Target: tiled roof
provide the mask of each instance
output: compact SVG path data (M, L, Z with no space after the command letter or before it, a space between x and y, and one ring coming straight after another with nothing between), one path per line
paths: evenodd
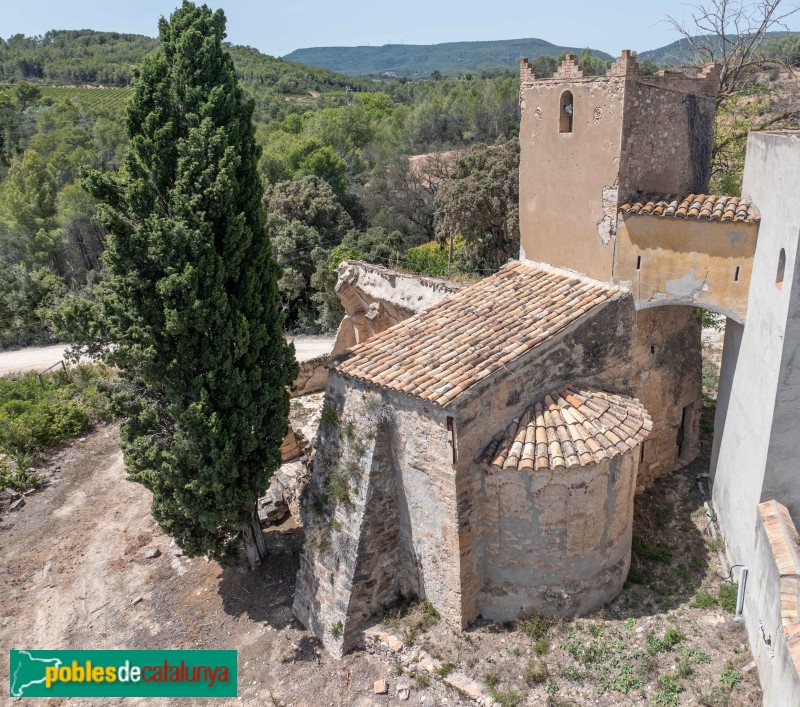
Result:
M638 400L625 396L571 386L564 386L544 396L542 400L531 405L502 432L493 439L478 459L499 470L510 471L580 466L589 464L627 452L645 439L652 428L652 419Z
M685 194L673 195L657 195L649 194L638 196L619 205L619 211L625 214L667 216L678 218L685 218L754 223L760 220L759 212L749 199L745 197Z
M473 385L563 330L586 313L607 301L619 292L618 288L589 278L554 268L512 262L495 274L446 298L432 308L409 318L354 347L330 367L341 374L404 393L444 406Z

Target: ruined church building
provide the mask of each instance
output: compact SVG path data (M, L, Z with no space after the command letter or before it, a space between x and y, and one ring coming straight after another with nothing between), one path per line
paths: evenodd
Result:
M701 327L698 307L727 317L711 467L713 503L732 564L748 567L744 619L768 704L800 704L800 563L795 525L800 516L796 445L800 407L800 286L797 255L800 238L800 133L782 132L750 134L741 197L707 195L718 68L645 75L626 50L604 76L584 76L570 55L551 78L538 78L525 59L521 63L520 255L497 273L465 289L432 284L432 306L405 318L374 305L349 310L339 335L349 345L331 363L310 491L304 510L306 536L293 612L337 656L353 648L365 621L393 602L398 592L423 596L455 627L465 627L480 617L501 622L534 613L568 616L589 612L616 596L629 574L634 495L692 460L696 454L701 404ZM396 275L371 269L389 283Z

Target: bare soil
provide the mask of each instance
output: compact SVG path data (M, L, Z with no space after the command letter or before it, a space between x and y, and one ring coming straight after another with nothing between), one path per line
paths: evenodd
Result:
M277 705L357 705L390 704L395 698L373 696L373 681L394 675L390 664L379 656L357 653L340 660L331 659L292 617L291 603L302 533L291 519L266 534L270 557L255 573L220 567L217 563L182 557L150 517L150 492L125 479L117 425L108 425L54 454L41 491L26 497L25 507L0 519L0 644L6 649L145 649L186 648L235 649L239 651L239 700L215 700L216 704ZM431 685L427 704L467 704L447 694L445 686ZM8 688L8 662L5 656L0 663L0 704ZM71 700L70 705L122 704L123 700ZM174 704L186 707L186 700L147 700L141 704ZM143 557L150 548L159 548L161 555L149 560ZM41 700L56 705L66 701Z

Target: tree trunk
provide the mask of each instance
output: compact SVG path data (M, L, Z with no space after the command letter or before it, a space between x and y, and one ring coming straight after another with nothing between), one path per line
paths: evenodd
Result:
M256 510L254 509L250 522L242 527L242 535L246 554L251 571L255 569L261 564L262 559L266 556L266 549L262 531Z

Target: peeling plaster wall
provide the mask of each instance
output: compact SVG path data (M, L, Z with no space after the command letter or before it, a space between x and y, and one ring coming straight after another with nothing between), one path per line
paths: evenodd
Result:
M606 282L612 279L618 201L643 190L659 193L699 193L706 189L709 176L715 94L718 87L717 68L709 68L692 77L679 72L667 72L655 77L641 75L632 56L623 53L606 76L583 78L573 61L565 61L552 79L537 79L525 63L521 64L520 189L520 210L521 256L581 272ZM561 98L566 90L573 94L573 131L560 133Z
M684 304L713 310L742 323L745 318L758 228L757 224L724 222L649 216L622 216L620 220L613 279L629 287L637 301L637 309L668 304Z
M623 587L630 565L632 525L638 454L637 447L624 455L595 464L570 469L503 472L483 468L481 498L486 528L483 536L481 569L483 580L477 609L484 618L501 621L532 614L570 616L587 612L612 599Z
M523 257L578 271L604 281L610 281L612 273L613 237L616 220L616 191L619 163L624 85L623 78L600 78L538 81L521 86L520 167L520 229ZM566 90L572 91L574 100L573 129L572 133L559 133L560 98Z

